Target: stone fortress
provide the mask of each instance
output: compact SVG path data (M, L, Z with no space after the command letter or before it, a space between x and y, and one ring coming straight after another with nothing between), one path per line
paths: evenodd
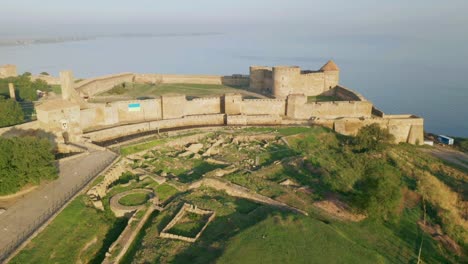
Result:
M346 135L354 135L363 126L374 123L386 128L395 136L396 142L404 142L415 144L423 144L423 119L413 115L388 115L379 110L369 101L360 94L339 84L339 67L332 61L328 61L319 71L302 71L298 66L278 66L274 67L250 66L250 76L240 75L224 76L147 74L125 73L94 78L76 82L71 71L60 71L60 82L62 89L62 99L46 100L36 106L37 122L27 128L36 127L54 133L60 142L101 141L110 140L135 134L163 129L205 126L306 125L318 124L328 127L339 133ZM190 100L183 94L164 95L158 98L142 100L120 101L108 103L89 103L89 99L124 82L147 83L157 83L223 84L229 86L247 86L250 91L269 96L269 99L246 99L240 94L227 94L220 96L197 98ZM308 96L330 96L335 101L309 102Z

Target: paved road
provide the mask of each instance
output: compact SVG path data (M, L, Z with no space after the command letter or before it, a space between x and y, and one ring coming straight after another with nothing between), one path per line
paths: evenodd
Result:
M89 177L99 172L107 166L112 161L116 154L106 150L90 150L89 154L85 155L69 160L59 162L59 178L56 180L44 185L25 195L8 208L6 212L0 215L0 258L2 252L7 248L10 243L29 230L43 216L51 212L52 208L56 208L60 203L64 201L64 197L68 197L83 187Z
M468 155L465 153L443 146L435 146L432 148L424 149L424 151L430 153L435 156L441 159L468 169Z

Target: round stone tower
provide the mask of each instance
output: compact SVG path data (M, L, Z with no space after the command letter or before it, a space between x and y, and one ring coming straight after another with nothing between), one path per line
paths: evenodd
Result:
M273 94L275 98L286 98L290 94L292 94L295 86L300 82L299 78L300 78L301 71L300 67L296 66L274 66L273 69Z

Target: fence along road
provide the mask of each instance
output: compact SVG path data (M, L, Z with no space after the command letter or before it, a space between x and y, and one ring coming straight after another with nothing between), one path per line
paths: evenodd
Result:
M90 150L89 155L81 155L78 157L64 160L59 162L59 178L27 194L10 207L0 217L0 263L6 259L13 251L25 241L67 202L89 182L111 163L116 158L116 154L107 150Z

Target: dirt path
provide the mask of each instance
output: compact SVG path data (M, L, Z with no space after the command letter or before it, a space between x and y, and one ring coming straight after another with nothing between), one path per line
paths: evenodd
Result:
M457 165L462 167L466 169L468 169L468 155L464 153L457 150L452 149L448 147L440 146L435 146L432 148L422 149L423 151L431 154L434 156L446 161Z

